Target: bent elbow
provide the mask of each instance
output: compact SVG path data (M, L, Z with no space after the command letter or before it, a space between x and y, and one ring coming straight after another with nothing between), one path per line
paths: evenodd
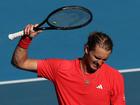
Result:
M19 68L19 66L16 60L12 59L11 62L12 65L18 68Z
M11 62L12 65L17 68L22 68L22 63L21 62L16 60L17 59L12 59Z

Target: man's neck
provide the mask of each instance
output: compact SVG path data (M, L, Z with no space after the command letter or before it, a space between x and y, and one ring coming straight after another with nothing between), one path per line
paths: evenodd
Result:
M84 58L80 58L79 61L80 59L80 67L84 74L91 74L96 72L96 70L93 70L91 67L90 69L90 65L89 67L87 63L86 65L86 62Z

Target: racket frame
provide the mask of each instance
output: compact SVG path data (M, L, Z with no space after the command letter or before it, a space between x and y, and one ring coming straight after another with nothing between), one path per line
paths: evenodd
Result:
M34 28L35 31L42 30L54 30L52 29L57 30L70 30L80 28L87 25L88 24L92 21L93 17L91 12L89 12L91 11L86 8L81 6L64 6L62 7L57 9L50 13L45 20L41 22L38 26ZM57 27L53 25L48 21L51 16L56 13L62 10L69 9L69 8L78 9L85 11L90 15L90 19L85 23L81 25L73 27ZM49 27L40 27L44 24L47 23Z
M92 21L93 17L91 11L86 8L81 6L74 5L72 6L64 6L57 9L50 13L45 20L41 22L38 26L33 29L34 31L43 30L70 30L80 28L87 25ZM88 13L90 17L88 21L83 24L77 26L69 27L58 27L54 25L51 24L48 20L51 16L59 11L66 9L70 9L68 8L78 9L82 10ZM8 38L11 40L16 39L16 38L24 35L24 31L23 30L15 33L13 33L8 35ZM49 24L48 25L48 27L40 27L43 26L45 23Z

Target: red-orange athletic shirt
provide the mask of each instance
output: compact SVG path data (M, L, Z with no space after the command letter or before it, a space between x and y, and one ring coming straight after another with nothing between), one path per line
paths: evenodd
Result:
M60 105L125 105L124 87L124 83L122 75L119 72L108 65L107 64L103 64L95 73L91 74L84 74L82 70L80 68L80 64L79 59L72 60L56 59L45 59L43 60L38 60L37 67L38 65L38 76L40 76L48 79L52 81L53 82L57 93L59 104Z

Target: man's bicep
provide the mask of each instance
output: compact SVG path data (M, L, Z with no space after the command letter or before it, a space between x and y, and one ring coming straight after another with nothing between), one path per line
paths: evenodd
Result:
M22 68L27 70L28 71L38 72L37 71L37 60L35 59L27 59L24 63Z

